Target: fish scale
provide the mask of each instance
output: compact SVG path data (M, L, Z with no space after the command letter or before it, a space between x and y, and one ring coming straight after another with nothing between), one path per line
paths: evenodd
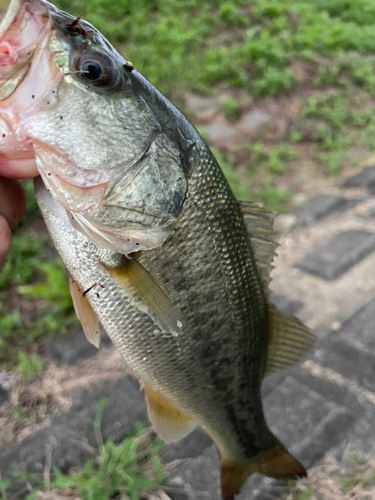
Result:
M244 457L255 456L259 449L248 450L249 437L246 428L251 425L251 414L257 414L260 428L251 430L251 435L264 436L262 412L260 405L256 404L253 397L255 384L258 392L262 375L261 350L267 342L266 336L260 337L265 330L266 313L263 296L248 242L247 230L242 219L239 206L215 160L205 146L196 146L197 153L191 159L193 175L188 179L189 197L185 202L184 211L176 227L176 234L168 240L162 248L143 253L139 259L166 291L167 295L175 297L178 304L187 304L187 311L182 311L183 332L190 331L182 341L195 346L186 345L186 352L191 352L209 372L203 374L204 380L211 380L218 385L218 398L228 406L235 409L234 422L227 418L223 427L234 427ZM195 311L200 310L200 314L207 306L207 313L215 322L204 329L196 320ZM211 353L198 340L204 337L211 348ZM191 295L189 283L194 283L199 292ZM218 418L218 413L211 413L210 427ZM216 297L212 303L206 298L212 294ZM212 373L210 366L219 367ZM212 407L211 401L207 400L207 407ZM204 278L207 274L212 278L208 281ZM237 251L231 252L229 245ZM188 263L181 269L182 262ZM217 398L212 392L211 398ZM256 392L257 401L260 395ZM226 373L225 365L229 368Z

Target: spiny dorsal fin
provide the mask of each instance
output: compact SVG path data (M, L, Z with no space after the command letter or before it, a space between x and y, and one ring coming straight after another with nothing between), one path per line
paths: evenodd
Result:
M296 364L308 354L314 346L316 338L302 322L296 318L285 314L278 311L274 305L268 303L269 311L269 323L268 346L266 376L276 372L280 371Z
M124 256L120 267L111 267L103 265L110 274L124 289L128 296L139 309L150 317L161 330L161 332L177 336L181 333L182 325L180 318L180 313L171 303L168 297L156 282L150 273L134 258L130 259Z
M241 208L245 223L247 227L251 245L253 252L255 261L261 282L263 287L263 291L266 297L270 296L269 284L271 280L270 273L273 268L272 263L278 243L277 242L280 234L273 229L274 213L263 209L261 204L249 202L241 202Z
M148 410L149 419L153 425L156 432L165 442L173 442L181 439L187 435L196 425L193 420L186 416L173 406L162 396L148 385L144 383L145 398Z
M88 341L96 347L99 348L100 344L100 338L99 321L91 305L76 282L74 281L69 272L67 272L70 291L72 298L74 307L77 317L81 324Z
M297 318L285 315L276 309L274 305L269 304L269 332L266 376L270 374L287 368L295 364L308 354L315 342L315 336ZM248 202L241 202L241 207L245 223L247 227L255 262L266 298L270 296L269 284L271 280L270 273L273 268L272 263L278 243L277 242L280 234L273 229L274 213L263 209L261 204Z

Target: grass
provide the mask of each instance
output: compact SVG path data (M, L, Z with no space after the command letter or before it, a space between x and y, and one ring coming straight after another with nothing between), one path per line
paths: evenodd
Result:
M262 107L265 98L287 99L299 96L297 117L292 125L281 134L270 131L233 145L229 150L219 147L214 151L238 199L263 202L268 209L278 212L289 210L296 193L309 192L322 185L321 178L328 184L344 171L358 165L361 159L350 153L355 147L364 157L375 151L375 37L375 0L339 0L310 2L306 0L210 0L206 2L166 0L57 0L56 5L76 15L84 14L142 73L173 101L185 107L184 95L187 91L209 95L222 94L219 111L226 121L236 124L253 99L257 107ZM7 264L0 275L0 361L7 358L8 366L17 365L19 349L29 352L33 343L55 332L69 329L75 320L63 269L46 242L44 234L36 235L28 229L39 218L31 181L26 183L28 205L27 216L14 234L12 247ZM301 68L307 74L301 80Z
M58 495L86 500L101 500L111 498L119 500L136 500L144 498L146 494L159 489L163 479L162 468L158 455L162 442L156 438L154 433L141 424L136 426L132 434L116 445L111 439L104 442L101 433L101 417L107 401L103 398L99 403L94 421L92 422L97 442L96 457L86 462L82 467L68 475L63 473L54 466L51 475L53 479L47 482L27 473L15 473L15 475L28 480L33 487L26 497L26 500L50 498ZM3 482L3 489L10 485Z
M42 370L37 361L38 357L35 352L30 354L30 349L34 348L36 339L45 338L56 332L66 331L76 323L64 267L51 248L44 230L42 233L26 229L40 217L33 192L32 183L28 180L25 184L27 196L27 212L19 227L12 235L12 243L6 264L0 274L0 361L9 368L13 367L28 378Z
M230 122L236 122L244 109L238 96L240 90L255 98L261 105L263 97L300 94L301 85L298 68L306 68L308 76L303 82L306 96L302 96L297 124L311 118L318 120L316 139L308 139L295 130L271 140L261 138L268 156L260 169L242 154L221 151L224 169L236 193L242 198L263 201L273 210L286 210L292 203L294 193L315 188L318 179L331 179L360 162L347 153L356 146L362 150L361 159L375 150L373 110L372 100L375 94L374 48L375 0L361 0L354 2L343 0L326 1L288 0L209 0L205 2L166 0L120 0L114 3L107 0L57 0L59 6L77 15L82 13L153 83L174 102L184 106L183 94L187 91L210 95L225 92L220 106L223 116ZM283 157L282 150L291 151L292 158ZM307 151L305 144L313 144Z
M352 499L361 500L367 500L374 498L375 492L375 464L373 459L367 461L361 461L357 456L353 455L339 463L333 456L327 455L317 466L309 470L308 478L301 481L289 483L289 493L282 495L280 500L348 500Z
M313 61L318 55L337 60L335 66L318 72L318 82L335 80L349 67L348 74L342 77L374 88L374 77L371 71L375 46L372 27L375 23L375 6L373 0L360 0L356 2L337 0L328 3L323 0L312 2L301 0L293 2L289 0L237 0L226 1L210 0L201 4L191 0L180 2L173 0L120 0L116 2L105 0L57 0L58 6L76 15L84 13L87 20L91 22L113 43L121 47L125 56L160 89L168 95L179 89L209 92L209 87L223 83L244 88L256 95L276 95L294 87L295 79L292 63L294 56ZM352 56L349 62L345 56L349 51Z

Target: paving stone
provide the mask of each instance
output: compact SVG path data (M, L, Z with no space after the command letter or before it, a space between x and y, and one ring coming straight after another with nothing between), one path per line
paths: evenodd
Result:
M319 142L333 136L334 132L332 128L327 123L322 120L311 118L307 118L309 119L300 120L294 123L290 129L290 133L298 133L302 141L313 142Z
M1 406L9 400L9 395L7 391L0 387L0 406Z
M354 454L358 456L360 460L367 460L370 454L373 455L373 451L375 447L375 409L374 398L370 401L368 397L368 393L355 386L353 379L346 379L342 375L338 374L341 379L341 383L325 377L316 377L307 371L299 369L299 381L307 385L312 389L318 391L331 401L349 408L355 420L346 437L333 448L330 451L340 463L348 457ZM332 370L331 366L327 367Z
M193 110L193 111L202 112L210 110L220 111L220 103L218 97L212 97L202 96L195 94L188 93L186 96L186 102L189 108Z
M165 484L173 489L167 491L169 497L173 500L221 500L220 467L215 446L213 445L203 451L201 456L194 458L187 459L172 472L165 481Z
M329 242L315 251L307 255L298 263L295 266L312 275L316 275L325 280L335 280L375 250L375 234L365 230L349 230L333 237Z
M216 144L219 143L229 141L233 139L238 135L237 130L233 127L224 123L216 123L206 127L206 130L209 141Z
M326 451L340 442L354 423L354 416L348 408L331 401L318 392L312 390L289 375L264 399L264 404L267 420L272 430L295 456L304 463L305 467L310 467L323 456ZM202 462L199 458L187 459L167 480L168 485L181 488L185 492L177 493L168 493L173 500L200 499L214 499L219 498L217 491L219 487L219 466L214 446L204 449ZM287 483L283 481L276 481L257 474L250 477L236 500L244 500L268 498L272 495L284 493Z
M270 296L270 301L282 312L289 315L295 315L303 306L303 302L292 298L286 295L279 293L273 292Z
M349 200L343 197L326 194L318 194L307 201L302 209L297 214L297 219L296 226L303 226L311 223L317 220L319 220L333 213L333 212L342 211L349 207Z
M314 357L320 363L343 375L350 380L354 381L368 390L375 392L375 297L344 323L340 330L334 332L322 342L321 348L316 351Z
M369 184L373 183L375 180L375 166L371 166L364 169L356 175L349 177L345 179L341 186L344 188L367 188Z
M212 440L204 431L199 428L197 428L182 440L172 444L166 445L162 448L161 455L162 460L166 463L171 462L174 460L178 460L196 457L202 454L205 449L212 445Z
M335 445L349 429L353 423L353 414L349 409L327 399L321 394L313 390L289 375L288 377L267 396L264 402L265 413L271 429L289 449L294 454L301 460L306 467L310 467L323 456L325 452Z
M355 417L349 408L331 401L293 377L287 376L284 381L275 388L264 400L264 407L267 420L271 429L292 454L308 468L312 466L331 448L337 445L343 439L354 424ZM281 495L286 485L285 481L277 481L255 475L248 480L241 493L236 500L249 500L255 498L269 498L277 493Z
M261 110L255 110L242 115L239 125L244 129L251 133L253 133L267 125L274 123L276 119L272 115Z
M49 426L25 438L22 442L0 454L0 468L3 479L12 479L12 471L25 471L32 474L39 475L43 474L47 454L51 453L51 462L66 473L73 466L82 465L88 458L92 458L91 448L97 445L92 425L100 399L107 398L107 404L103 412L102 419L101 432L104 440L111 436L115 441L119 441L133 429L136 422L144 421L147 415L143 394L140 392L138 382L127 376L117 380L103 381L89 387L82 387L72 392L72 408L67 414L56 418ZM19 482L13 482L9 492L9 498L21 487Z
M96 355L99 350L89 342L81 329L71 334L58 334L52 337L45 345L44 349L47 356L59 365L67 364L70 365L74 365L83 359L87 359ZM105 332L101 330L101 343L105 345L110 345L111 341Z

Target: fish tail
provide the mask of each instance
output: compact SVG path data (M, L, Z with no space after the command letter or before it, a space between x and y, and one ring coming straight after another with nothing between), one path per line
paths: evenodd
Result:
M221 469L221 474L222 492L223 500L233 500L248 477L257 472L264 475L275 478L288 478L305 477L307 474L304 468L283 446L275 437L273 442L269 449L263 452L253 459L244 461L240 463L234 462L226 459L219 453Z

